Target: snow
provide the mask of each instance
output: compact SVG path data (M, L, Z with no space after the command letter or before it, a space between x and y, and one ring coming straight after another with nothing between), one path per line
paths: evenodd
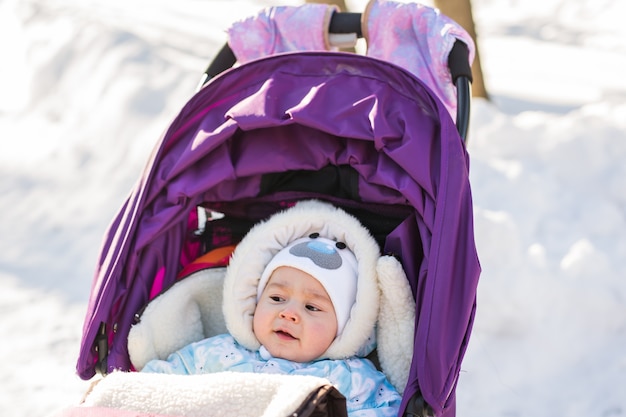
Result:
M626 127L626 25L626 3L621 0L473 0L483 68L492 102L474 99L469 138L477 245L483 269L479 286L477 318L457 390L459 416L558 417L626 415ZM162 130L193 92L204 68L225 40L224 28L268 4L299 4L295 2L200 0L91 0L0 0L0 236L0 304L1 322L0 408L4 417L45 415L78 402L90 383L73 374L93 271L104 231L139 174ZM352 10L363 10L364 0L347 1Z

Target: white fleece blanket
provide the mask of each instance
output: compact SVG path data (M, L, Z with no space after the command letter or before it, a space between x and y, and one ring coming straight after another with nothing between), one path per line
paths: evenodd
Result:
M224 372L211 374L195 375L176 375L130 372L114 372L102 379L87 396L82 406L87 407L106 407L138 412L190 417L283 417L293 414L309 395L323 386L331 384L328 380L319 377L305 376Z

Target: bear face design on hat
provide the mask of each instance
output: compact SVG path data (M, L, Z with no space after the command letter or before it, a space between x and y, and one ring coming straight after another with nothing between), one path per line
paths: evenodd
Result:
M338 333L331 345L318 359L341 359L354 356L365 356L374 349L376 341L375 331L379 308L380 297L376 269L380 253L378 245L367 229L354 217L333 205L316 200L298 202L295 206L273 215L269 219L254 226L239 244L233 254L224 278L223 310L226 327L232 336L243 346L252 350L260 349L260 344L252 330L253 317L258 297L267 283L272 271L282 265L295 267L311 275L320 281L330 296L336 311L338 322Z
M356 300L357 279L358 275L356 258L343 242L338 242L319 236L319 233L313 233L307 237L296 240L277 253L264 270L259 282L257 290L257 303L273 272L280 267L286 266L295 268L307 273L320 282L328 294L334 307L338 326L337 335L341 334L350 316L350 311Z

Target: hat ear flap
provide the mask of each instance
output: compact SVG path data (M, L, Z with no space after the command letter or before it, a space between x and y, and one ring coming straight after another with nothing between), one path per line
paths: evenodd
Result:
M399 261L391 256L381 256L377 263L377 271L381 295L378 321L377 338L378 357L383 371L397 390L402 394L408 381L409 371L413 355L415 314L416 304L406 275Z

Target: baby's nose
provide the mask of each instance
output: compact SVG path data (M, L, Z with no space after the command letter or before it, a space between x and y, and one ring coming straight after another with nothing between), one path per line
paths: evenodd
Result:
M299 315L295 309L288 306L280 312L280 317L286 320L297 322L299 321Z

